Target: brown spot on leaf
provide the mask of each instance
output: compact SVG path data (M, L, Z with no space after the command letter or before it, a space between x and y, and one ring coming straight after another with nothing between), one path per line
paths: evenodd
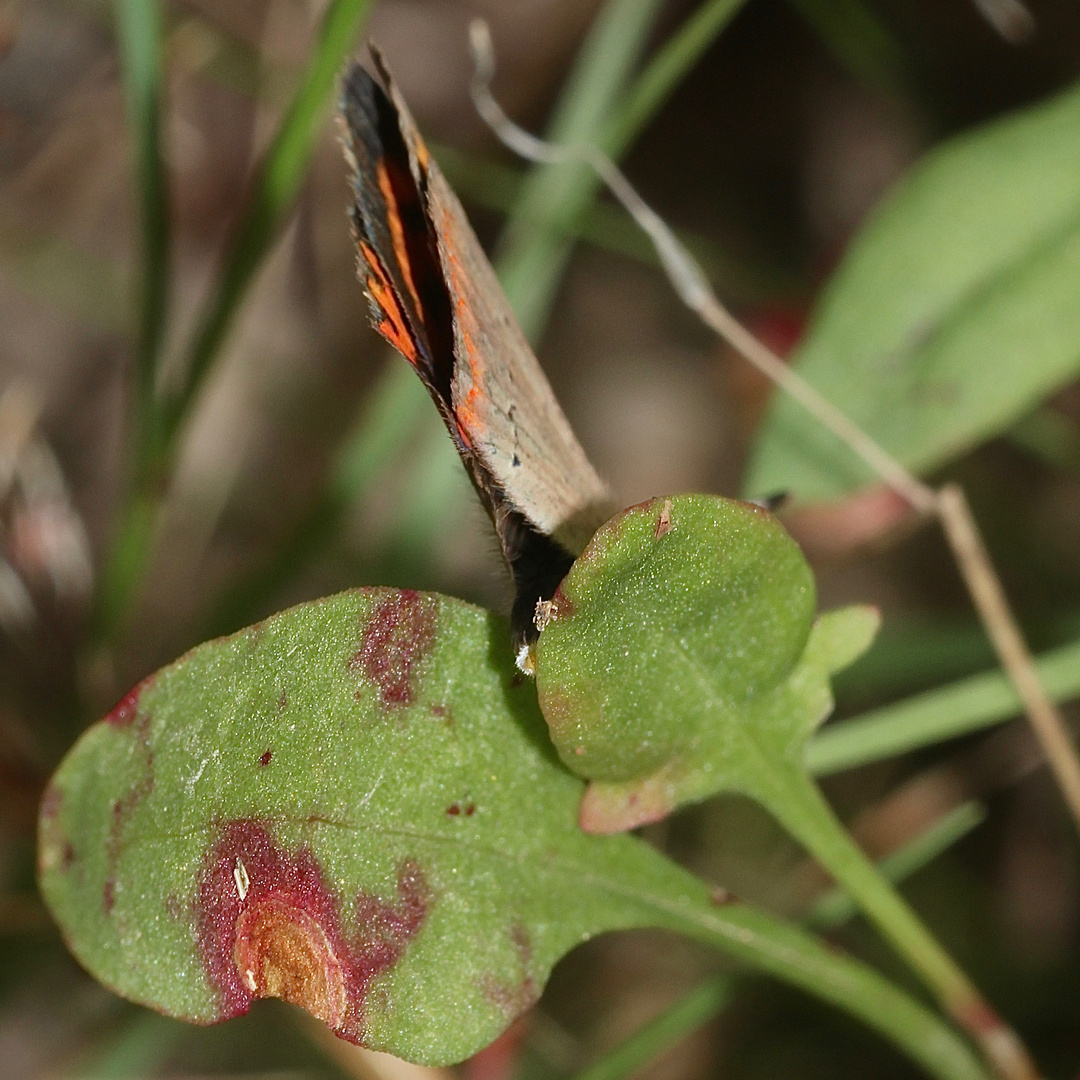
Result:
M285 711L288 705L288 697L286 689L281 691L277 707L279 712Z
M733 894L727 889L722 886L716 885L711 889L709 898L712 905L719 907L734 902L735 898Z
M450 816L457 816L461 814L461 808L459 804L455 802L446 808L446 814Z
M355 932L349 933L343 924L340 901L327 885L311 851L305 845L292 853L279 846L261 822L240 819L224 826L215 845L207 852L195 902L196 933L207 976L220 996L220 1020L243 1014L257 997L278 997L305 1008L345 1038L362 1044L366 1036L365 1001L372 981L395 964L423 922L431 899L422 870L410 859L398 865L396 903L363 893L355 899Z
M260 766L264 767L270 764L273 754L272 748L267 748L260 756L258 760Z
M350 661L350 667L359 670L378 687L382 704L389 706L411 705L415 695L412 679L415 668L428 652L434 637L436 606L434 598L412 590L400 590L392 593L378 605L365 624L360 647Z

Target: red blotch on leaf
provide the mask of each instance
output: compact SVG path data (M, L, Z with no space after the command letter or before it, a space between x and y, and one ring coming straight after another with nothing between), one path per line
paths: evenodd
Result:
M220 995L220 1020L245 1014L256 997L279 997L306 1009L347 1040L362 1044L366 1038L365 1001L371 982L395 964L423 922L431 899L422 870L411 860L404 860L397 869L397 903L363 893L356 897L353 933L343 926L339 900L328 887L310 850L305 845L291 853L276 843L262 822L241 819L227 824L206 857L195 902L196 934L208 979Z
M360 670L378 687L382 703L389 706L409 705L413 701L415 692L412 682L413 670L428 652L434 637L436 606L434 598L412 590L400 590L392 593L378 605L365 624L360 647L350 661L351 668Z
M134 722L138 714L139 699L144 691L153 683L155 676L151 675L140 682L125 695L120 700L104 718L105 722L114 727L121 728L126 727Z
M265 767L270 763L273 755L272 749L269 748L263 752L258 759L259 765Z

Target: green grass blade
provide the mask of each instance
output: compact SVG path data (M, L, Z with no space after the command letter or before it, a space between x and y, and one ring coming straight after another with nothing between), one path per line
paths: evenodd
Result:
M371 0L333 0L324 16L319 36L299 87L272 144L258 170L251 195L215 289L203 313L189 357L184 388L168 405L165 420L165 440L171 442L189 407L201 387L252 280L292 208L302 182L327 111L342 60L352 46L361 23L371 5Z
M719 34L744 4L746 0L705 0L670 38L650 61L635 82L625 100L611 119L601 142L603 149L614 158L619 158L664 104L681 81Z
M650 1022L606 1056L577 1075L576 1080L622 1080L700 1027L722 1010L731 999L735 979L728 975L718 975L704 982Z
M789 0L789 4L801 15L849 74L870 87L881 90L902 91L909 83L907 58L895 39L862 0Z
M1022 713L1022 705L1003 672L996 670L973 676L825 728L810 740L806 749L806 765L815 775L825 775L929 745L1005 721ZM1049 696L1058 703L1080 695L1080 640L1039 656L1035 664Z
M335 83L336 75L372 0L333 0L324 16L317 41L297 91L273 141L256 174L252 192L219 277L201 317L189 355L183 384L173 397L159 403L145 429L151 434L140 445L133 493L123 511L95 605L93 635L101 641L113 637L123 625L149 561L161 493L167 485L178 432L207 375L246 292L292 206L308 166Z
M532 170L498 246L495 264L500 280L527 336L535 341L545 324L572 245L566 238L567 222L574 222L589 205L600 184L593 170L585 163L571 162L552 166L538 166ZM650 30L663 5L659 0L606 0L579 52L545 134L553 142L565 144L597 144L643 50Z
M161 107L163 74L162 17L159 0L117 0L116 19L122 80L141 219L141 258L137 356L138 384L136 427L140 441L149 437L146 426L151 423L151 408L159 354L164 333L168 293L169 208L168 188L160 146Z
M969 801L958 806L935 821L922 833L880 862L877 869L891 882L897 883L906 879L931 862L982 823L986 816L985 806L975 801ZM807 924L819 930L835 929L858 913L858 908L852 899L841 889L831 889L817 901L807 918Z
M183 1038L193 1030L189 1025L145 1009L129 1009L118 1028L93 1052L82 1058L75 1066L60 1072L60 1080L136 1080L141 1077L157 1075Z

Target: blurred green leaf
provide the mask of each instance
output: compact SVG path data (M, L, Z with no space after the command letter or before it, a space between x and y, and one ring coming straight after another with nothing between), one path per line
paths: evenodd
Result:
M350 1038L420 1061L455 1062L489 1042L538 996L554 962L577 943L602 930L650 925L690 935L843 1007L896 1043L933 1075L957 1079L986 1077L964 1043L936 1017L858 962L832 953L797 929L738 903L716 907L707 886L633 836L589 837L575 823L581 785L553 758L530 684L515 673L504 623L466 604L429 594L370 588L300 606L228 638L202 646L140 685L78 742L55 775L42 802L39 837L40 888L76 956L97 978L124 995L173 1015L206 1023L242 1014L257 996L277 996L301 1005Z
M852 420L912 470L926 473L1011 425L1045 395L1075 375L1080 362L1080 200L1080 89L1074 87L1055 99L946 142L919 163L863 228L823 295L808 336L793 361L799 372ZM865 465L790 399L777 397L755 444L745 485L749 492L787 490L800 500L833 499L876 480Z
M953 738L1022 715L1022 705L1003 671L993 670L958 681L829 726L815 736L806 746L806 766L817 775L825 775ZM1051 699L1059 703L1080 695L1080 640L1037 657L1035 663L1041 681Z

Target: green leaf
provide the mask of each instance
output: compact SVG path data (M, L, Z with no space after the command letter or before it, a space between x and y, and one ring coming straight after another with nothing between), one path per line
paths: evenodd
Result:
M1080 89L1075 87L1055 99L946 142L917 165L861 231L823 295L808 336L794 360L798 371L851 419L912 470L925 473L1011 425L1080 367L1080 198ZM789 490L800 500L836 498L876 479L850 451L791 400L778 397L761 431L745 482L749 493Z
M692 495L656 499L618 514L597 532L554 596L537 646L537 688L543 713L563 761L593 783L582 812L589 829L612 832L664 816L676 806L726 789L745 791L745 779L761 772L754 762L768 721L780 739L774 751L787 758L831 708L826 674L852 659L855 648L867 646L866 615L834 614L822 621L808 642L815 601L813 577L798 548L774 518L759 506L708 496Z
M174 1016L205 1023L244 1013L257 996L279 996L307 1008L345 1036L420 1062L445 1063L462 1059L489 1042L537 997L556 959L579 942L603 930L651 924L688 934L845 1008L898 1044L937 1077L985 1077L966 1045L937 1018L859 962L832 953L799 930L738 903L717 907L707 886L632 836L590 837L575 824L582 784L559 765L545 734L531 685L514 672L504 623L463 603L427 594L368 588L300 606L232 636L200 647L140 685L80 740L57 772L42 801L38 871L42 892L79 961L116 992Z

